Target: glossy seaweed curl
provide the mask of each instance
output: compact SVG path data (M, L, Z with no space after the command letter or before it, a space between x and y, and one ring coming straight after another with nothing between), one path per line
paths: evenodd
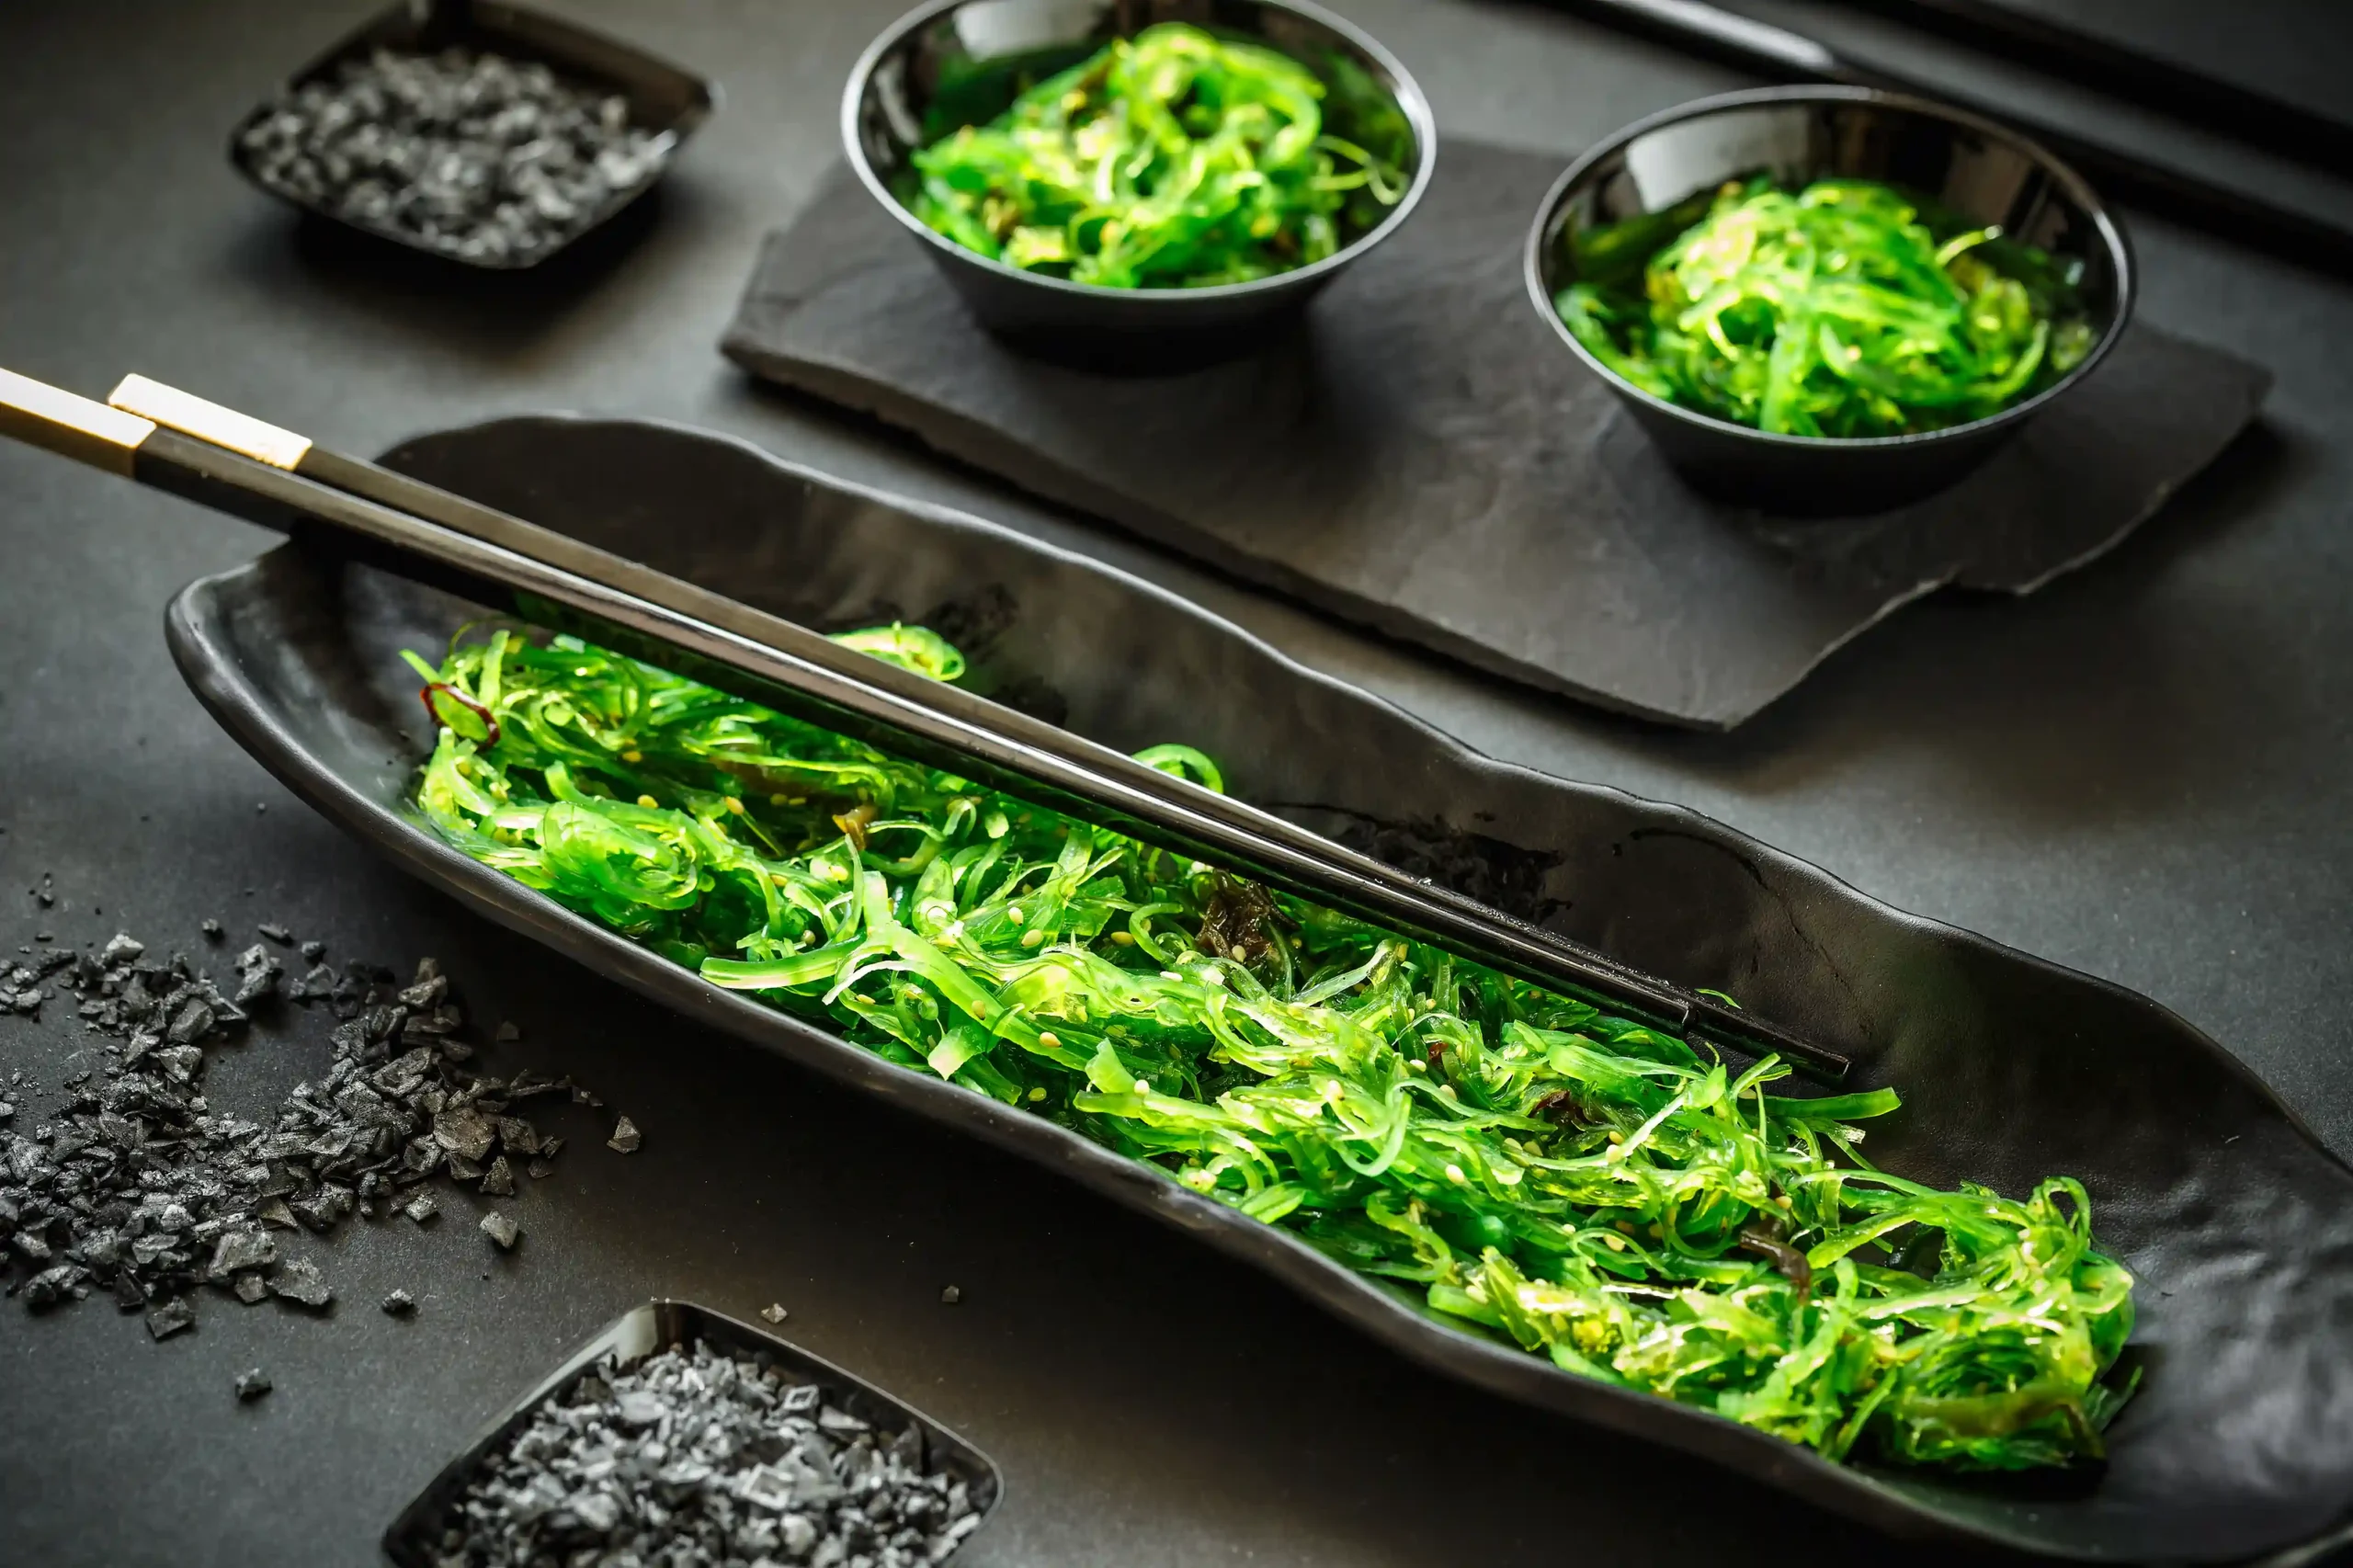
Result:
M2086 358L2096 335L2066 301L2073 284L2047 254L2004 240L1998 228L1973 228L1939 240L1904 193L1878 182L1824 179L1792 194L1761 180L1719 191L1706 214L1650 256L1634 278L1613 250L1649 233L1643 219L1580 238L1580 260L1599 278L1563 289L1554 306L1578 341L1612 371L1649 394L1766 432L1809 437L1883 437L1940 428L1989 416L2048 386Z
M726 986L826 1026L895 1062L1031 1110L1383 1279L1448 1324L1524 1347L1578 1375L1693 1404L1824 1453L1978 1469L2022 1469L2097 1458L2104 1428L2131 1391L2104 1381L2132 1328L2131 1278L2094 1246L2084 1188L2062 1176L2017 1199L1974 1186L1941 1192L1871 1168L1854 1123L1897 1110L1891 1089L1813 1098L1768 1093L1789 1072L1770 1058L1741 1071L1640 1024L571 639L501 630L460 641L438 668L412 654L441 730L414 800L432 829L462 851ZM962 657L926 631L892 626L843 640L934 677L961 672ZM1141 757L1215 790L1219 773L1198 751L1169 744Z
M1355 63L1335 54L1324 80L1298 60L1261 45L1222 39L1184 23L1155 25L1036 84L987 125L961 127L913 155L917 185L905 198L917 219L952 241L992 260L1076 282L1113 288L1199 287L1249 282L1318 262L1374 224L1404 197L1410 135L1392 99ZM1326 127L1326 105L1336 93L1364 137L1370 148Z

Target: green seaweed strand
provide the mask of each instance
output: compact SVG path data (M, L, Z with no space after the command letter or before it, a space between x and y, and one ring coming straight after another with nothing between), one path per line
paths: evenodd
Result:
M1988 416L2047 386L2084 358L2093 338L2086 322L2065 308L2051 257L1984 227L1938 240L1904 193L1877 182L1824 179L1792 194L1762 180L1721 191L1705 217L1651 256L1641 274L1642 294L1607 281L1582 281L1560 291L1555 308L1578 341L1617 374L1650 394L1768 432L1808 437L1877 437L1933 429ZM1581 242L1598 258L1612 253L1606 233ZM1987 258L1998 250L2025 276L2011 276Z
M1326 105L1335 91L1303 62L1265 46L1224 38L1174 21L1151 27L1032 86L988 125L961 127L912 157L917 181L908 202L919 220L961 245L1009 266L1085 284L1119 288L1201 287L1253 281L1326 258L1402 199L1405 187L1393 143L1387 158L1325 128ZM1378 91L1335 61L1343 101L1353 104ZM1374 125L1402 134L1392 104L1365 112Z
M1540 1354L1572 1373L1692 1404L1836 1458L1860 1449L1894 1461L2006 1471L2092 1459L2130 1388L2106 1380L2133 1324L2130 1274L2095 1248L2084 1188L2062 1176L2014 1199L1976 1185L1941 1192L1871 1168L1856 1123L1898 1110L1891 1089L1811 1099L1770 1093L1789 1070L1769 1057L1743 1072L1625 1018L574 640L497 633L455 645L438 667L410 654L444 723L414 796L424 821L462 851L724 985L818 1023L898 1063L1036 1112L1403 1290L1447 1324ZM897 627L843 639L924 667L962 667L943 642ZM1145 759L1217 789L1215 765L1190 747L1157 746Z

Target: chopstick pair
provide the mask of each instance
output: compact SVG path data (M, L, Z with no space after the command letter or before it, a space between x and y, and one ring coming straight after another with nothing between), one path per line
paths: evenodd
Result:
M2129 197L2241 241L2338 270L2353 268L2353 230L2327 216L2271 199L2244 183L2207 175L2003 106L1952 85L1850 59L1819 39L1699 0L1547 0L1554 7L1781 81L1824 82L1911 93L1946 101L2014 125L2099 181L2106 194ZM2337 172L2325 157L2317 165L2325 174Z
M1599 1003L1677 1036L1779 1054L1833 1080L1848 1072L1848 1057L1708 995L1687 991L1341 846L1290 823L982 698L847 649L807 629L665 574L149 380L132 375L101 405L0 369L0 432L283 531L324 527L364 559L597 642L858 738L1480 959L1522 978Z
M2117 97L2121 99L2329 172L2353 167L2353 123L2311 109L2284 97L2196 68L2066 19L2067 7L2021 6L2013 0L1915 0L1893 8L1883 0L1842 0L1845 5L1894 19Z

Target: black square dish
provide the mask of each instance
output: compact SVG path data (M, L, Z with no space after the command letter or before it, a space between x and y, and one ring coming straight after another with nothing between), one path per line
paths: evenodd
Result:
M438 1543L441 1525L487 1458L508 1444L545 1404L571 1389L610 1357L626 1367L664 1351L700 1344L779 1369L790 1381L820 1387L828 1402L893 1438L912 1429L919 1433L922 1467L964 1483L983 1524L1003 1498L1003 1478L993 1461L952 1432L876 1387L771 1334L690 1302L658 1299L627 1312L594 1336L488 1426L463 1452L450 1461L393 1522L381 1540L385 1553L398 1568L436 1568L447 1555Z
M656 184L685 142L718 104L714 85L632 47L565 20L494 0L399 0L289 77L282 89L243 119L229 138L230 161L259 188L306 211L411 248L468 266L511 271L538 265L604 224ZM347 66L368 62L381 49L406 55L434 55L449 49L500 56L527 67L542 65L563 83L625 100L628 128L644 134L646 157L577 216L562 219L543 243L494 255L465 255L454 244L341 209L324 197L290 187L267 175L248 138L306 85L335 84Z

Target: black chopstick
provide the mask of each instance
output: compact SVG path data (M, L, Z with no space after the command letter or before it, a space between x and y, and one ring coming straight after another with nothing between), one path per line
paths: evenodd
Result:
M2284 98L2197 70L2001 0L1843 0L1845 4L2044 71L2062 65L2068 80L2336 174L2353 169L2353 124L2302 107Z
M1520 977L1608 1006L1670 1033L1777 1053L1834 1080L1848 1071L1849 1058L1708 995L1687 991L1325 839L1284 819L1190 784L1055 726L847 649L799 625L369 463L328 453L303 438L140 378L129 380L114 394L126 408L96 404L0 370L0 431L270 527L332 529L345 550L481 601L513 604L528 619L582 634L776 708L1088 819L1485 960Z
M1548 0L1552 6L1776 79L1793 82L1822 81L1911 93L1945 101L2015 125L2100 182L2107 192L2213 230L2231 239L2335 270L2353 270L2353 229L2269 199L2257 193L2151 159L1950 89L1949 85L1850 61L1817 39L1728 11L1699 0Z

